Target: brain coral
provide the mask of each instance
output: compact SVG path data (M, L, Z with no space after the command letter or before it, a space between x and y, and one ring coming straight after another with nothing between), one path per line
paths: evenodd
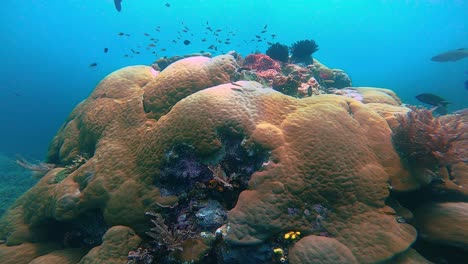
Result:
M0 238L7 241L0 246L0 254L15 245L28 245L29 260L57 249L53 246L45 252L39 253L46 243L65 243L72 232L93 233L109 230L102 241L96 242L82 261L104 261L106 248L116 249L112 256L121 259L128 248L127 243L139 241L127 227L142 235L148 230L148 219L143 218L146 211L166 212L177 209L187 199L176 193L165 193L159 182L165 165L177 146L187 146L203 164L217 164L232 152L224 138L231 136L241 139L239 145L253 158L259 152L266 153L267 158L261 167L251 173L247 188L243 191L227 214L225 243L229 248L256 246L292 230L301 232L304 237L292 249L291 263L303 263L325 255L332 262L348 257L359 263L370 263L384 261L405 252L416 238L416 231L408 224L398 222L394 210L384 204L389 194L387 184L401 169L400 161L391 144L390 130L384 118L354 99L332 95L323 95L301 99L292 98L256 83L244 81L229 83L237 67L233 58L228 55L212 58L189 58L176 62L156 76L150 67L138 66L125 68L106 77L88 98L73 111L52 142L47 160L63 166L72 164L75 156L87 153L86 162L78 167L54 169L42 178L39 183L18 200L0 222ZM0 262L10 262L9 255L0 255ZM58 230L54 239L46 234L53 229ZM116 245L122 235L124 244ZM321 245L315 245L316 241L326 241Z

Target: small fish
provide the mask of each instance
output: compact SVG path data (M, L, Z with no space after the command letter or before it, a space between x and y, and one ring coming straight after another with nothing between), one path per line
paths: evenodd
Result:
M150 34L146 33L143 34L146 36L150 36Z
M123 32L119 32L118 35L119 36L123 36L125 34Z
M221 32L222 30L221 29L217 29L216 32Z
M132 49L131 49L132 53L134 53L135 55L136 51Z
M129 55L127 54L125 54L124 57L129 57Z
M268 25L266 24L263 28L264 30L267 29Z
M184 40L183 44L184 42L184 45L189 45L191 42L188 40Z
M149 47L156 47L156 45L152 43L147 46Z
M223 42L226 44L231 44L231 42L227 41Z
M271 37L274 38L278 35L275 34L272 34Z
M464 83L465 89L468 90L468 81L467 79Z
M435 56L431 58L431 61L441 62L456 61L460 60L466 57L468 57L468 49L464 48L460 48L460 49L448 51Z
M260 32L262 33L262 34L267 32L267 30L264 30Z
M122 0L114 0L114 4L117 11L120 12L121 10L121 4Z
M206 42L206 38L204 38L200 40L203 42Z
M166 51L166 48L161 48L161 51Z
M171 5L168 3L166 3L165 6L169 8Z
M254 36L257 38L261 38L261 36L257 35Z
M417 99L422 102L435 107L435 111L442 115L448 114L447 113L447 105L451 103L447 101L439 96L429 93L424 93L416 96L416 100Z
M131 35L127 33L127 34L124 35L126 36L131 36Z
M104 53L107 53L108 52L108 48L104 48Z
M93 68L97 66L98 64L95 62L92 63L88 66L92 68Z

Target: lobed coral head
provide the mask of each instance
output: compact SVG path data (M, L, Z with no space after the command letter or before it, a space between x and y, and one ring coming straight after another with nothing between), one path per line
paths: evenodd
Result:
M266 54L267 55L271 58L282 62L288 62L289 58L289 50L287 46L279 43L278 41L277 43L273 44L267 49Z
M302 40L296 42L291 45L290 49L292 54L291 59L293 63L300 63L311 64L313 63L312 54L318 50L319 48L317 44L316 44L314 40Z

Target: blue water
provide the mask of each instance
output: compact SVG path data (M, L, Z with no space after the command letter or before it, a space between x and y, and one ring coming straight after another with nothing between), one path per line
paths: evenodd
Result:
M309 1L211 0L189 1L123 0L121 13L116 11L112 0L2 0L0 15L1 57L0 86L0 153L19 153L24 156L40 159L44 158L50 141L76 104L85 99L101 79L111 72L127 65L150 64L157 58L144 48L150 43L145 32L160 40L157 46L158 56L173 56L206 50L214 39L209 37L206 43L199 40L207 36L206 21L213 29L222 29L221 35L225 36L228 31L236 32L229 45L219 45L221 51L236 50L245 56L256 50L265 51L268 44L251 45L249 41L267 25L268 33L278 35L275 40L288 45L301 39L314 39L321 49L313 56L330 67L342 69L349 73L355 86L385 87L396 91L406 103L419 104L413 97L422 92L436 93L453 103L449 106L451 111L468 107L468 91L463 88L463 83L468 77L468 59L446 63L438 63L428 60L433 56L444 51L468 46L468 1L427 1L387 1L377 0ZM185 26L191 30L182 37L191 41L190 45L170 43ZM142 53L126 59L123 54L132 54L130 49L138 50ZM130 37L117 36L119 32L129 33ZM88 67L93 62L99 63L96 68ZM160 34L155 31L157 25L161 30ZM109 49L108 53L102 52L105 47ZM161 52L160 48L166 48L167 52Z

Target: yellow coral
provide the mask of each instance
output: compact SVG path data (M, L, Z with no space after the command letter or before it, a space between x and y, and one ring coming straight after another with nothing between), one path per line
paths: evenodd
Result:
M273 249L273 252L276 254L280 255L284 255L284 252L282 248L277 248Z
M300 235L301 233L297 231L291 231L289 232L284 235L284 239L289 239L293 240L297 239Z

